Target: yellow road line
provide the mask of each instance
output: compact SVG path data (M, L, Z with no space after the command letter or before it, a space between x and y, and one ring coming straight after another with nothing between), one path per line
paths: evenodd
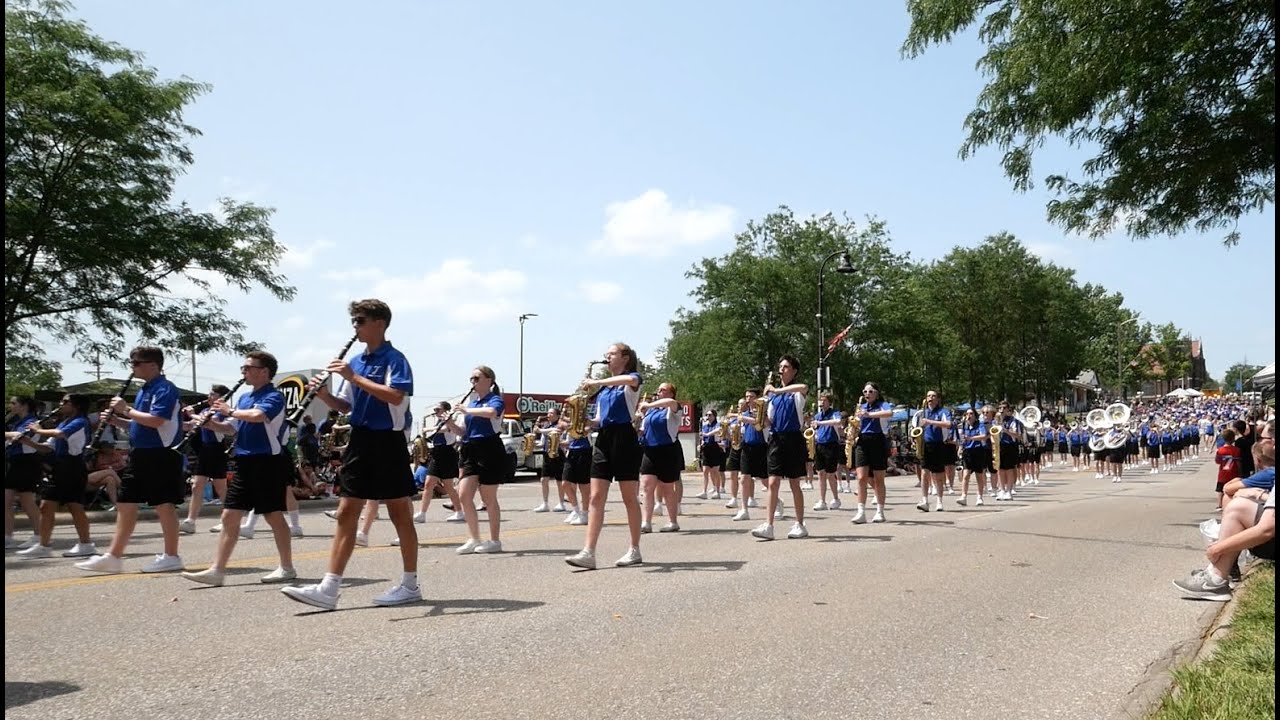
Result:
M147 580L174 577L173 573L148 574L139 572L105 575L90 575L14 584L5 586L5 595L132 580ZM563 525L559 527L554 526L508 530L503 533L505 537L546 534L578 530L586 526ZM418 543L420 548L453 546L463 543L469 538L465 534ZM279 557L274 556L234 560L228 563L228 567L252 567L264 564L275 564ZM330 551L326 549L321 551L314 551L293 555L294 561L325 559L329 557ZM398 546L387 545L368 548L356 548L357 552L400 551ZM605 525L625 525L625 522L606 522ZM482 523L483 530L488 523Z

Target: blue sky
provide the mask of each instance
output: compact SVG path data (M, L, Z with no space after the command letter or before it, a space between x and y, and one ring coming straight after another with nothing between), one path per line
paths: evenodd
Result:
M290 251L282 268L299 291L293 304L228 293L231 310L287 369L322 366L349 336L344 306L349 299L377 295L393 304L391 339L408 354L416 374L415 414L435 398L459 395L474 364L491 364L505 390L517 389L519 313L539 313L525 325L524 390L565 393L611 341L625 340L651 361L676 307L689 304L686 271L700 257L725 253L744 223L786 203L802 215L831 211L885 219L898 249L928 260L996 232L1010 231L1037 253L1123 295L1146 321L1175 322L1203 340L1212 376L1244 358L1261 365L1274 359L1274 207L1241 223L1242 243L1228 252L1214 236L1191 235L1136 243L1120 237L1096 242L1070 237L1044 220L1044 188L1018 195L1002 175L994 150L961 162L962 123L983 83L973 64L980 50L971 35L910 61L898 55L909 22L902 3L730 2L615 4L555 3L267 3L241 0L211 3L81 1L73 11L99 34L141 52L162 77L187 76L214 86L190 108L186 119L205 133L191 144L197 160L178 188L178 197L204 209L224 195L277 208L273 226ZM236 380L239 358L204 355L197 366L200 385ZM1057 145L1038 157L1034 176L1077 171L1082 154ZM60 348L66 382L78 381L88 368ZM173 362L168 372L189 386L190 365Z

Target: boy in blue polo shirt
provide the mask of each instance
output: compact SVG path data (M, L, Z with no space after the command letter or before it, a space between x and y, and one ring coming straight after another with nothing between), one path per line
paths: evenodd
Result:
M328 391L326 375L319 375L310 383L319 390L316 396L332 408L350 414L351 432L338 482L340 499L328 570L321 583L281 589L290 599L331 611L336 608L343 573L355 546L358 520L366 500L382 501L397 532L403 564L402 581L372 601L377 605L393 606L422 600L417 578L418 540L412 517L411 499L415 492L408 447L412 425L409 403L413 390L412 372L406 357L386 340L386 331L392 318L390 308L380 300L368 299L350 303L349 311L357 339L367 344L364 352L348 362L339 358L330 363L326 372L341 376L342 382L337 396Z

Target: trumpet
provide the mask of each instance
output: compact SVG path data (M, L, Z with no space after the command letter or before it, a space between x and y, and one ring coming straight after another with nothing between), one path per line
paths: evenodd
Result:
M297 409L286 418L285 423L289 426L295 428L300 424L302 417L306 414L308 406L318 393L320 387L324 385L332 374L327 369L318 374L311 385L299 401ZM358 339L358 334L354 334L351 338L342 348L336 356L338 360L343 360L350 349Z

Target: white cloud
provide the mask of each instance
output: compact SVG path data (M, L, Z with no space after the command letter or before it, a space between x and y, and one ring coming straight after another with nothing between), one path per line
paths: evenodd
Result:
M519 313L518 302L527 283L527 277L522 271L502 268L474 268L470 259L450 259L442 262L438 268L420 276L395 276L385 275L371 284L366 292L351 294L350 297L375 297L387 302L395 313L409 312L431 309L441 317L456 323L476 324L502 317L515 318Z
M616 283L605 281L584 281L579 284L580 295L590 302L600 304L604 304L613 302L620 298L623 292L622 286Z
M322 275L323 279L339 282L372 281L377 281L385 278L385 272L378 268L358 267L344 270L332 270L324 272Z
M697 245L730 234L735 216L734 208L716 204L701 207L675 208L664 191L657 189L651 189L630 200L611 203L605 207L606 220L601 238L592 244L592 251L608 254L665 256L681 246Z
M1030 253L1046 261L1058 264L1069 264L1074 260L1075 254L1071 248L1064 245L1047 242L1029 242L1024 245Z
M285 244L286 251L281 261L282 265L298 268L310 268L314 263L317 255L326 250L337 246L332 241L321 239L306 246Z

